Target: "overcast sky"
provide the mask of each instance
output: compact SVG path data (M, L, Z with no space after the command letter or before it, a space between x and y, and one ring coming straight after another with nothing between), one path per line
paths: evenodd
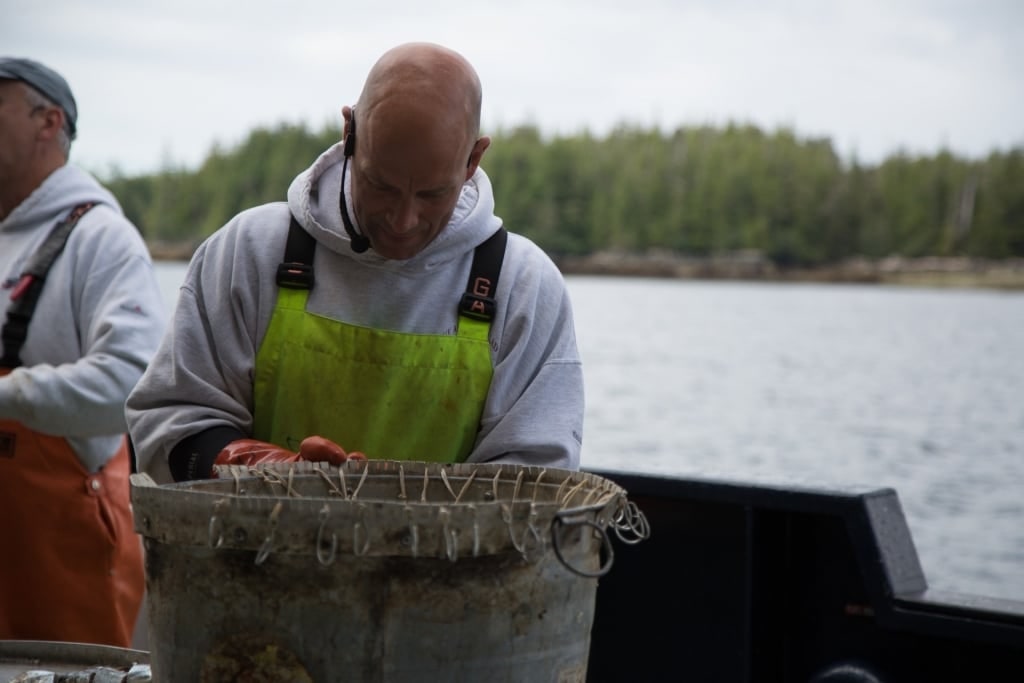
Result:
M787 126L801 137L829 137L842 158L874 163L898 150L929 154L943 147L972 158L1024 145L1024 0L480 0L292 1L248 0L0 0L0 54L33 57L60 71L69 80L79 105L79 137L72 150L72 160L103 174L115 166L129 174L159 170L164 165L196 167L216 142L230 148L257 126L304 122L314 129L339 120L341 106L355 102L370 65L388 48L411 39L438 42L460 51L476 66L484 86L483 124L489 131L531 122L549 134L573 134L586 129L601 136L621 122L670 130L682 125L752 123L768 131Z

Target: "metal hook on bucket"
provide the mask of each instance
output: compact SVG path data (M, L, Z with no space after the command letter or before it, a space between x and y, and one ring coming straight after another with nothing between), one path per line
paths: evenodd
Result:
M363 519L365 514L365 505L359 503L358 507L359 513L358 518L353 527L353 553L358 556L364 556L368 551L370 543L369 538L369 534L366 529ZM361 549L359 546L359 533L361 529L363 531L364 541Z
M214 548L218 548L222 545L224 540L223 523L218 515L220 508L227 503L227 499L220 499L214 503L214 511L210 518L208 530L209 541L209 545Z
M268 558L273 546L273 539L276 531L278 519L282 508L282 502L278 501L270 513L269 520L270 529L255 559L255 564L260 565Z
M617 537L623 542L631 545L636 544L650 537L650 525L645 515L633 501L627 501L625 506L614 519L614 527ZM629 532L629 536L624 535L624 532Z
M329 566L335 561L338 542L337 533L331 532L331 542L330 555L325 559L323 553L323 535L328 519L330 511L330 506L325 503L319 514L320 524L317 535L316 544L316 555L319 562L324 566Z
M544 543L543 538L534 523L538 516L535 504L531 502L529 516L526 527L523 532L521 541L517 540L513 525L512 507L504 504L501 506L502 518L508 528L509 536L514 548L521 554L524 560L531 562L528 543L531 537L535 542L532 549L539 549L543 555Z
M527 561L536 561L543 555L545 548L544 540L540 532L535 523L539 516L535 502L531 502L527 529L524 533L523 540L523 556ZM534 541L533 549L538 550L538 555L532 560L527 551L527 542L532 537Z
M457 560L458 550L458 543L457 530L451 529L450 518L450 512L446 507L442 506L439 511L439 516L442 521L442 533L445 545L445 555L449 561L454 562Z
M480 535L478 514L478 510L474 504L470 503L468 507L473 512L473 524L472 528L473 538L473 557L478 557L480 550Z
M614 551L605 529L593 521L580 514L572 515L564 513L556 513L551 522L552 544L555 554L564 567L575 574L587 578L598 578L607 574L610 570L614 561ZM601 538L602 547L606 549L607 557L605 564L593 572L582 570L570 564L564 557L562 553L559 528L560 525L573 526L588 526L595 530Z

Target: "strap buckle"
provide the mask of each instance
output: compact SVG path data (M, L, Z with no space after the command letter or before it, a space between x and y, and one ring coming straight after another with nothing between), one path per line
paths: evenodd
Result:
M296 289L312 289L315 282L312 265L295 262L283 262L278 265L276 277L276 282L280 286Z

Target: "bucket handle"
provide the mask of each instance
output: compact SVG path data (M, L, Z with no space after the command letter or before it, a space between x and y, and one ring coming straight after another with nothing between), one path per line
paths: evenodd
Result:
M608 574L614 562L614 551L608 535L604 528L584 515L560 512L555 514L551 522L552 540L552 547L557 557L564 567L573 573L585 578L598 578ZM572 526L588 526L595 530L601 539L602 546L606 551L606 562L594 572L586 571L574 566L566 560L562 553L559 528L561 525Z

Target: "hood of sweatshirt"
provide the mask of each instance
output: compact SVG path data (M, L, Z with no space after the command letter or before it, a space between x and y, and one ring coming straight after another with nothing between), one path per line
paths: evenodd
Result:
M75 206L87 202L108 205L118 213L122 213L121 207L113 195L103 187L89 174L73 164L65 164L53 172L23 201L0 223L0 233L12 233L39 227L42 224L55 224L57 220L65 217Z
M385 269L401 269L405 272L428 271L440 267L471 250L484 241L501 226L501 221L494 213L494 200L490 180L481 168L464 184L449 223L423 250L410 259L398 261L384 258L371 248L360 254L351 250L351 241L344 227L339 202L344 158L343 145L339 143L328 149L305 171L294 179L288 191L288 205L299 223L324 247L343 256ZM362 232L352 209L351 184L352 169L349 168L344 189L350 217L357 231Z

